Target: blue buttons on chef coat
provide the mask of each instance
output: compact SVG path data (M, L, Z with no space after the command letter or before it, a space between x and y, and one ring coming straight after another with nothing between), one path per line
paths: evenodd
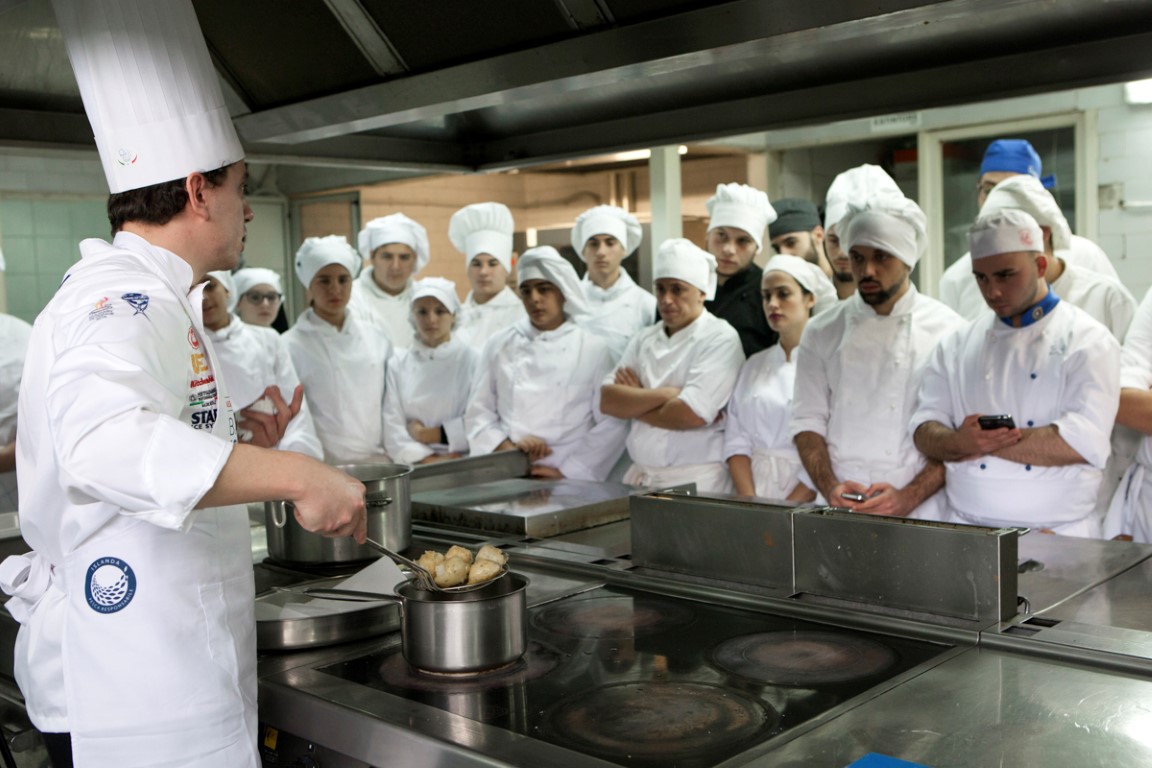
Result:
M1030 378L1034 380L1035 379L1037 378L1037 374L1034 372L1030 374Z
M981 465L980 463L980 469L982 470L986 469L986 464L982 463Z
M1027 471L1031 471L1032 467L1033 466L1029 464L1025 466L1025 470Z
M1031 420L1027 421L1027 427L1032 427L1034 424L1035 423Z

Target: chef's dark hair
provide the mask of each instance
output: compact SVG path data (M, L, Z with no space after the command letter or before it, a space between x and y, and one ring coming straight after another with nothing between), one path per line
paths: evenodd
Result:
M107 212L113 236L118 233L128 221L160 226L166 224L183 210L189 201L185 187L185 177L157 184L110 195L107 204ZM224 182L229 165L215 170L202 173L209 186L216 187Z

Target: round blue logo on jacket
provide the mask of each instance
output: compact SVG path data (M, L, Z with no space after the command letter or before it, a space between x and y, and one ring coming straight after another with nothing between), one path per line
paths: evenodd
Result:
M89 605L94 611L105 614L118 612L127 606L133 598L136 590L136 577L133 569L125 562L115 557L106 557L95 560L88 568L85 584L85 596Z

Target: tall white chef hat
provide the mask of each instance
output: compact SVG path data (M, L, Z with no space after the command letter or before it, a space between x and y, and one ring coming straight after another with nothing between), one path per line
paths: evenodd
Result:
M771 272L782 272L791 276L803 288L814 295L813 315L837 305L838 301L836 290L830 280L820 268L801 257L788 254L777 254L768 259L763 269L765 280Z
M864 164L843 172L836 176L826 193L824 225L825 231L834 228L847 213L850 203L861 207L872 198L886 196L904 198L903 194L894 180L881 167L871 164Z
M1069 248L1071 243L1071 230L1056 200L1039 179L1029 175L1016 175L999 182L988 194L979 215L983 215L1010 208L1026 211L1041 226L1051 227L1053 250L1064 250Z
M456 286L453 281L440 277L428 277L413 282L412 304L414 305L417 299L429 297L436 299L448 309L454 316L458 314L461 305L456 290Z
M216 280L228 292L227 309L230 314L234 310L238 299L238 294L236 290L233 275L230 271L224 270L218 271L208 271L207 276Z
M430 261L430 247L426 228L402 213L397 213L373 219L358 234L358 249L363 259L369 259L374 251L381 246L392 243L407 245L414 251L416 258L415 272L420 272Z
M526 250L520 257L517 267L518 286L528 280L544 280L556 286L564 296L564 314L570 318L588 313L588 307L581 284L573 266L552 246L539 246Z
M706 300L712 300L715 296L717 282L716 271L716 261L712 254L700 248L685 238L674 238L663 241L654 258L653 279L670 278L680 280L694 286L704 292Z
M585 211L579 215L571 232L571 240L572 246L581 260L586 261L583 255L584 246L591 237L598 235L610 235L624 245L626 257L632 254L642 242L642 228L635 216L616 206L598 205Z
M765 193L746 184L731 183L718 185L715 194L705 202L710 218L707 231L723 226L740 229L748 233L755 241L758 249L762 247L762 239L767 226L775 220L777 215Z
M347 238L341 235L331 235L323 237L308 237L297 252L295 258L295 268L298 279L306 289L310 287L311 281L321 269L331 264L338 264L344 266L354 278L357 275L361 264L361 260L356 250L348 243Z
M191 0L53 0L55 13L77 80L111 193L118 193L186 177L189 173L215 170L240 160L245 156L230 118Z
M238 270L233 276L237 295L241 296L257 285L265 284L273 287L276 292L282 295L283 291L282 281L279 273L271 269L256 267L251 267Z
M1025 211L1017 209L1003 209L979 215L969 231L970 256L974 260L1006 253L1025 252L1043 252L1044 248L1042 232L1039 225L1033 217Z
M467 265L478 254L488 254L498 259L505 269L511 271L514 222L512 215L507 206L496 202L486 202L468 205L453 214L449 226L449 237L455 247L465 255Z
M874 197L860 207L854 203L849 205L848 212L837 226L842 248L846 252L854 246L866 246L885 251L910 267L914 267L925 250L927 241L926 216L916 203L909 198L886 196Z

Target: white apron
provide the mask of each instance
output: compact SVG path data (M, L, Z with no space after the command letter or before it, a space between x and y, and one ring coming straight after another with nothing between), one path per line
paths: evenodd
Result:
M756 448L750 458L755 492L758 497L772 499L785 500L800 481L799 476L801 465L795 451Z
M698 492L729 494L735 491L726 464L719 462L701 464L660 467L652 467L634 463L624 475L623 483L657 489L692 483L696 484Z

